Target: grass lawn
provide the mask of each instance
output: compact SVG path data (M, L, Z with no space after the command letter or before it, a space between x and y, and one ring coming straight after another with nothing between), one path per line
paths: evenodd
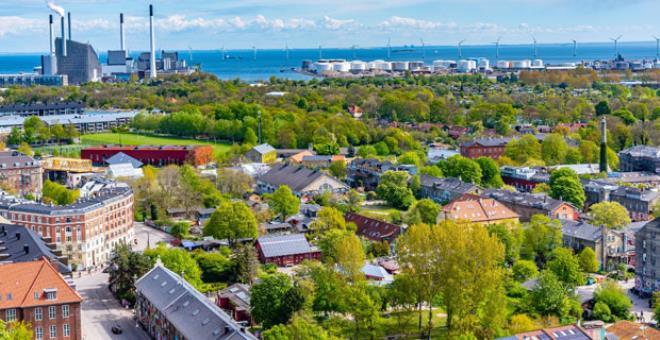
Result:
M80 144L85 145L116 144L131 145L210 145L213 147L216 154L223 153L230 149L230 145L226 143L215 143L211 141L202 141L198 140L173 137L152 136L129 133L101 133L97 134L88 134L80 136Z
M392 214L396 214L397 212L401 214L404 212L387 206L377 205L365 205L360 207L360 211L359 213L372 218L384 220L390 222L392 221Z
M418 321L419 312L415 311L405 312L404 310L383 315L383 329L386 336L402 336L405 338L416 338L419 336ZM432 339L443 338L446 336L446 331L445 327L446 317L443 311L439 309L434 309L433 314L433 322ZM422 315L422 329L428 329L428 310L424 308Z

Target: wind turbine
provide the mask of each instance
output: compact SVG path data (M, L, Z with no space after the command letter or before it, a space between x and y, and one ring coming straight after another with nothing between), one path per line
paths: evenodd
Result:
M226 58L225 49L224 44L221 49L221 52L222 60L225 60Z
M573 57L576 57L577 55L577 40L572 40L573 44Z
M192 47L190 45L188 46L189 54L190 61L192 64L193 58L192 51Z
M289 50L288 43L285 43L285 50L286 60L289 60Z
M253 52L253 59L256 60L257 58L257 50L256 46L252 46Z
M660 60L660 38L658 36L654 36L654 37L656 41L656 60Z
M352 53L352 59L355 60L356 58L356 53L355 51L357 46L356 45L352 45L351 47Z
M426 58L426 52L424 40L421 38L420 37L420 41L422 48L423 56L423 60L427 59Z
M533 55L535 59L536 59L538 55L537 52L537 41L535 37L533 36L532 35L533 45Z
M387 59L389 60L391 57L391 38L388 38L387 49Z
M459 58L462 58L462 44L466 41L464 40L466 39L462 40L458 42L458 46Z
M319 45L318 48L319 56L319 60L322 59L322 45Z
M496 49L496 59L499 59L499 46L501 38L502 37L498 37L497 41L495 42L494 42Z
M622 37L622 35L620 35L616 38L609 38L614 42L614 46L615 58L618 57L618 42Z

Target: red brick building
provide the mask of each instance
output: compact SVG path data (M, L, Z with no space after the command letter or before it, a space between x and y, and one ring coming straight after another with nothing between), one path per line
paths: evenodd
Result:
M230 286L218 292L217 297L216 304L225 311L236 321L241 322L245 322L250 325L252 325L250 309L251 309L250 300L251 296L250 291L250 287L244 284L238 283Z
M214 155L213 148L209 145L169 146L130 146L103 145L85 148L81 150L81 159L91 159L95 166L104 166L107 159L121 152L129 156L138 160L146 165L159 166L165 166L173 164L179 165L188 164L196 166L207 164L214 159Z
M44 259L36 261L23 262L0 265L0 283L0 293L2 297L0 301L0 319L6 322L19 321L30 323L34 333L35 339L70 339L75 340L82 339L80 306L82 301L81 296L71 287L67 283L50 262Z
M506 144L512 139L507 137L503 137L501 138L486 138L476 139L472 141L461 144L460 148L460 152L463 157L471 158L486 157L496 159L500 157L504 152Z
M345 216L346 222L351 222L356 224L357 228L356 234L373 241L379 241L377 242L387 241L391 243L401 232L401 227L398 225L375 219L354 213L348 212Z
M314 259L318 260L322 257L319 249L310 245L304 234L292 234L290 235L269 235L260 237L257 241L256 246L259 258L262 263L272 263L281 266L291 266L296 265L305 260L310 260Z

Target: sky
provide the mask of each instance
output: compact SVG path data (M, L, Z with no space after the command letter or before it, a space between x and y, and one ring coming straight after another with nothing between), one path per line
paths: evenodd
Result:
M580 42L603 42L622 34L621 41L653 41L653 36L660 36L660 1L656 0L354 0L152 0L53 0L57 4L73 14L73 40L91 43L98 50L119 49L119 13L123 12L126 18L127 46L132 51L148 50L149 44L148 21L148 4L153 3L155 7L157 48L182 50L190 48L196 50L247 49L255 46L260 49L313 48L321 45L325 48L358 46L362 47L385 46L390 38L392 46L415 45L455 45L463 39L465 45L491 44L499 38L502 44L528 44L535 38L541 43L567 43L574 39ZM0 53L45 52L48 48L48 14L52 13L44 0L0 0Z

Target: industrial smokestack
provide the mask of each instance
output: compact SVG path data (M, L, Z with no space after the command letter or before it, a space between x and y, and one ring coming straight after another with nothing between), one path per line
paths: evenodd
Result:
M125 51L125 42L124 23L124 14L122 13L120 13L120 50Z
M601 133L600 157L599 168L599 172L608 172L607 147L607 124L606 119L604 115L600 123Z
M68 40L72 41L72 31L71 12L69 12L67 13L68 27Z
M53 20L53 16L51 13L49 16L49 50L51 58L55 53L54 50L54 33Z
M149 22L150 20L150 39L151 37L150 44L150 78L154 80L157 76L156 68L155 45L155 35L153 17L153 5L150 4L149 7L150 17Z
M67 55L67 48L65 26L65 18L63 15L61 18L61 42L62 52L62 56L66 57Z

